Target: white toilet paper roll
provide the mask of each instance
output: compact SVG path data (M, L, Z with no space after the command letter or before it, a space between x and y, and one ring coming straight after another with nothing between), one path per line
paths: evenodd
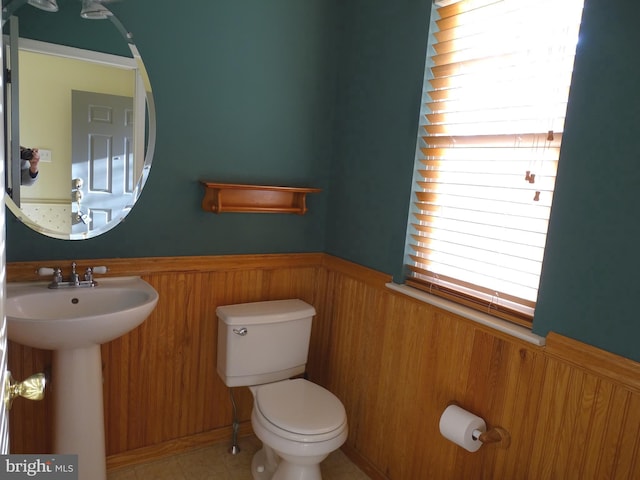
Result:
M470 452L476 452L482 445L481 441L473 438L473 433L476 429L481 432L486 432L486 425L483 419L455 405L450 405L445 410L441 416L439 426L441 434L450 441L460 446Z

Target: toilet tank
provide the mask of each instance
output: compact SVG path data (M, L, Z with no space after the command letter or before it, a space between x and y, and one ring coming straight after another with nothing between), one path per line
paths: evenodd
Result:
M219 375L228 387L264 384L286 379L304 373L307 361L312 319L316 312L314 307L299 299L292 299L238 304L218 307L216 311L218 318L217 367Z

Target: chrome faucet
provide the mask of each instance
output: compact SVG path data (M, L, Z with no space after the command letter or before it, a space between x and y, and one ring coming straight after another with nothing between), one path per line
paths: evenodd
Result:
M75 286L79 286L80 282L78 273L76 271L76 266L77 266L76 262L72 262L72 271L70 277L70 283L72 283L74 287Z
M57 267L53 268L47 267L38 268L37 272L39 276L53 275L52 281L48 286L48 288L53 289L71 287L94 287L99 284L94 279L94 273L105 273L109 270L105 266L93 267L88 267L85 272L82 281L76 269L77 267L77 262L72 262L71 269L72 269L68 281L64 281L61 268Z

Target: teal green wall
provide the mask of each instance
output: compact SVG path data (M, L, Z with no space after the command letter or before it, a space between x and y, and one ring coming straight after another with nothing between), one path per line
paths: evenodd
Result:
M405 225L408 213L430 0L243 0L202 0L183 3L129 0L110 4L133 33L151 76L158 110L158 141L154 166L141 199L123 225L95 240L72 242L41 238L8 217L7 260L323 251L390 274L401 282ZM637 88L640 71L634 48L640 44L640 5L633 1L587 0L567 119L534 329L541 336L551 330L640 361L640 323L635 300L640 297L638 242L640 195L640 95ZM211 214L200 211L200 178L224 181L310 185L325 189L309 199L310 212L306 216Z
M418 121L431 2L411 0L393 1L354 0L341 3L338 13L341 44L337 60L338 80L334 136L334 154L331 172L330 214L327 218L327 252L387 273L396 273L401 281L405 235L415 155Z
M158 117L156 153L151 173L141 198L124 223L99 238L83 241L62 241L39 236L21 225L10 212L7 216L7 261L74 258L159 256L322 251L324 247L333 101L335 84L332 2L321 0L205 0L185 2L159 2L151 0L128 0L109 4L133 35L151 78ZM322 187L323 193L309 195L307 215L235 214L214 215L201 210L202 189L198 179L227 182ZM53 23L57 14L47 14Z
M637 302L640 297L640 256L637 251L640 239L640 96L639 89L640 67L635 50L640 43L640 5L633 1L587 0L573 81L537 309L533 331L542 335L554 331L630 358L640 361L640 316ZM375 8L367 0L353 0L343 7L345 27L339 69L336 139L327 232L327 252L393 274L397 282L402 280L404 238L397 237L407 219L416 127L413 111L419 98L414 86L420 83L425 27L416 21L426 21L428 2L376 2Z
M534 325L534 332L544 335L549 331L556 331L563 334L640 361L640 279L640 141L640 64L636 50L640 43L640 4L631 0L625 1L587 0L583 17L581 37L576 60L544 263Z

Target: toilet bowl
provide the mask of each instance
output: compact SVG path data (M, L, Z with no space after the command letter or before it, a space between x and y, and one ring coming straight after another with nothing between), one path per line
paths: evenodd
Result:
M321 480L320 464L330 453L339 448L346 440L348 432L346 413L344 407L338 398L326 389L303 379L293 379L260 386L250 387L254 397L254 403L251 420L254 433L263 443L263 449L255 455L252 466L254 479L295 480Z

